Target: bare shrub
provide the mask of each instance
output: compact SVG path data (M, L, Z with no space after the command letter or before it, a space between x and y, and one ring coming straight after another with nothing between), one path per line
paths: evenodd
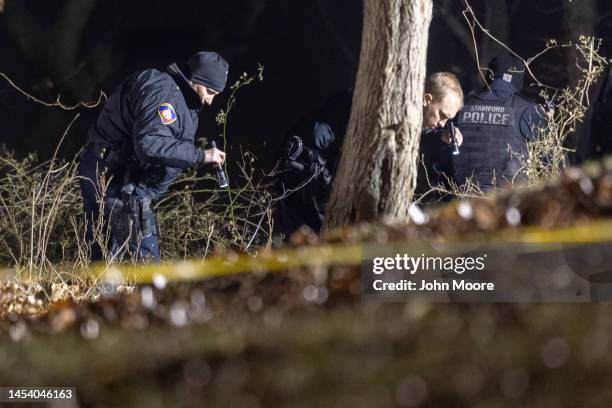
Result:
M475 30L479 29L488 38L511 54L522 60L526 64L526 69L536 82L534 86L539 87L539 94L544 101L544 110L547 117L547 127L532 129L537 136L537 140L527 144L528 153L526 158L516 152L508 152L518 156L523 166L519 171L527 173L527 184L531 185L557 177L569 164L568 154L574 152L578 142L575 134L578 124L583 121L590 106L590 91L603 72L607 64L606 59L599 54L601 40L590 36L581 36L577 42L560 43L555 40L549 40L542 51L528 59L524 59L490 33L479 21L469 3L464 0L466 7L463 13L476 45ZM574 47L577 57L576 65L579 76L577 81L563 89L548 86L540 81L531 69L532 63L553 49ZM473 179L460 186L450 179L446 179L445 185L430 185L430 191L422 195L423 200L428 194L449 195L462 199L486 196ZM486 82L484 73L489 69L481 67L476 49L476 59L482 78Z
M73 123L78 119L77 114L64 133L51 160L40 163L35 152L20 160L5 146L0 147L0 264L14 268L22 281L71 282L99 278L90 274L94 270L89 268L89 249L85 243L85 221L77 171L78 156L70 160L58 159L58 152ZM232 188L223 190L217 188L215 177L194 170L183 173L166 194L154 207L161 229L161 249L163 259L181 259L207 256L219 248L255 252L257 247L271 245L273 196L269 193L274 175L256 171L257 160L250 152L242 151L237 165L240 174L232 182ZM256 75L250 76L245 74L231 87L232 91L227 108L220 112L218 119L223 128L222 134L225 145L228 116L235 103L236 92L256 79L262 79L262 66ZM117 261L106 249L109 238L109 228L101 222L94 227L94 239L102 246L104 259L107 264ZM100 191L106 191L107 186L99 179ZM104 197L98 197L102 206Z
M590 90L606 68L607 62L598 52L602 41L593 37L581 36L577 44L569 44L576 49L578 58L575 64L580 75L576 84L569 84L566 88L561 90L540 85L540 96L545 100L548 107L548 127L535 129L538 136L538 141L528 144L529 154L529 159L524 165L527 171L529 182L532 183L553 178L557 176L564 170L568 163L568 154L574 152L577 142L573 136L579 123L583 121L590 106ZM557 46L556 41L552 40L547 43L547 48Z

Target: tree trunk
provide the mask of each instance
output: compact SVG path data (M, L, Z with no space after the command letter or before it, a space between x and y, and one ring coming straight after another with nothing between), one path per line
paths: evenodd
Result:
M500 41L510 47L510 21L511 17L508 5L507 0L488 0L485 5L485 18L484 22L485 26L490 32L495 37ZM483 34L480 47L480 61L481 67L487 67L489 63L495 56L507 53L502 47L493 40L487 36Z
M478 52L480 67L476 67L474 78L479 86L483 85L478 69L487 66L491 59L497 55L508 52L485 34L477 32L477 41L478 49L474 51L474 39L465 18L461 12L464 8L462 4L456 0L446 0L438 4L438 16L450 30L450 33L446 32L444 36L440 36L439 41L447 41L448 36L454 36L463 46L472 59L476 62L476 52ZM493 36L506 45L510 46L510 23L515 14L514 9L510 7L507 0L489 0L483 3L474 11L485 16L482 20L484 26Z
M386 216L402 219L406 217L416 183L417 161L422 119L422 104L426 65L428 30L432 15L432 0L364 0L364 24L360 60L353 100L351 115L339 165L327 210L326 227L330 228L349 223L374 220Z
M581 35L588 36L593 36L598 22L597 7L597 0L579 0L569 1L565 0L563 3L569 39L574 42L578 42ZM576 64L580 57L576 48L572 46L567 54L568 86L575 86L582 75Z

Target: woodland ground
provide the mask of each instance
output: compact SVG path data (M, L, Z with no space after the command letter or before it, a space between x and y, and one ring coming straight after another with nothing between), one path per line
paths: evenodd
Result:
M293 268L277 273L249 273L188 283L138 286L80 301L61 293L60 288L23 292L23 286L6 284L2 287L0 331L0 383L7 385L60 385L77 387L79 406L208 406L265 407L474 406L478 407L551 406L601 406L612 400L609 392L612 327L609 304L455 304L369 303L360 300L358 266L337 264L320 269ZM585 170L574 169L552 183L500 194L490 199L451 204L431 213L422 223L364 225L340 230L323 238L323 242L341 244L405 241L514 230L519 227L536 227L543 231L571 225L594 225L612 216L612 162L605 162ZM319 238L310 234L296 235L292 241L297 247L318 244Z

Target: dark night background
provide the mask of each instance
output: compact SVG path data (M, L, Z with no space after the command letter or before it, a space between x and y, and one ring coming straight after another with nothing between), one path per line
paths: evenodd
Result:
M100 88L108 93L131 71L151 67L164 68L169 62L182 61L197 50L216 50L230 62L229 85L244 72L254 73L258 62L265 66L264 79L240 91L236 108L229 121L230 154L235 154L238 145L246 145L264 160L272 160L281 138L290 126L330 96L353 86L358 65L363 8L360 0L322 0L300 1L273 0L183 1L138 0L123 2L95 0L44 1L40 0L4 0L4 9L0 16L0 70L33 96L52 103L59 93L65 105L84 100L95 100ZM561 0L513 1L472 0L471 4L482 21L522 56L528 57L541 50L547 38L567 39L576 34L577 25L604 39L603 55L611 56L612 19L609 0L574 0L575 6L596 5L587 16L580 16L571 22ZM43 158L50 155L75 112L43 107L22 96L0 79L0 117L3 125L0 140L20 155L37 150ZM428 72L449 70L460 76L465 92L478 86L478 77L465 22L461 14L463 7L459 0L435 0L429 47ZM567 56L557 52L549 55L535 68L549 83L563 87L567 79ZM64 157L74 154L85 140L86 130L97 112L80 109L82 115L72 130L62 150ZM219 130L214 119L217 111L226 105L227 90L202 114L199 136L218 136ZM480 53L485 61L500 50L478 35Z

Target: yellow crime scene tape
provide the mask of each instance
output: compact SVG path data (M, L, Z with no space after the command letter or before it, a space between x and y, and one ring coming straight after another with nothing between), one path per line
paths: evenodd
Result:
M232 254L228 256L157 264L135 264L127 263L110 265L98 264L87 270L82 270L83 275L99 277L111 282L128 282L136 284L148 284L160 279L166 282L200 280L249 272L258 273L278 272L293 268L316 267L331 265L357 266L364 260L363 256L365 248L373 251L397 248L419 251L425 246L420 240L400 242L345 244L326 244L268 251L262 251L254 256L246 254ZM507 229L490 233L478 233L450 239L442 239L428 242L433 245L437 243L446 245L459 244L455 252L462 252L462 244L476 243L488 246L502 246L515 243L531 245L521 247L520 251L526 252L559 250L565 244L582 244L612 242L612 220L605 219L586 224L550 230L535 226Z
M203 260L191 260L182 262L140 265L130 264L113 265L109 267L102 265L95 266L96 276L105 276L108 281L125 281L144 284L153 282L158 278L168 281L187 281L232 275L248 272L260 273L279 272L291 268L339 264L354 265L360 263L361 251L361 245L342 246L338 245L322 245L318 246L263 252L255 256L244 254L233 254L227 257L215 257Z
M204 260L192 260L175 263L138 265L131 264L108 266L99 265L97 270L98 276L104 276L108 279L144 284L153 282L157 276L169 281L189 281L231 275L248 272L278 272L293 268L334 265L357 266L363 261L363 255L365 247L400 247L408 249L419 246L417 241L379 243L377 244L328 244L270 251L263 251L255 256L244 254L237 254L224 258L217 257ZM436 241L445 244L463 244L471 242L482 243L486 245L506 245L511 243L534 244L529 247L523 247L524 251L556 251L564 244L580 244L612 242L612 220L601 220L593 223L549 230L536 226L508 229L492 233L475 234L459 238Z

